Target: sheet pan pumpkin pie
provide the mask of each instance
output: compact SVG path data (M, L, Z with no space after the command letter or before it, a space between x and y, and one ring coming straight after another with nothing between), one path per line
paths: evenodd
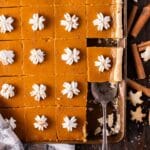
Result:
M103 47L99 48L95 47L91 48L87 48L87 38L122 38L122 15L121 11L122 6L119 1L115 0L104 1L90 0L45 0L1 0L0 3L0 86L0 111L10 126L23 141L32 142L42 142L46 141L51 142L74 141L87 142L87 132L86 128L87 120L87 114L88 82L122 81L122 58L123 50L120 48L109 48Z

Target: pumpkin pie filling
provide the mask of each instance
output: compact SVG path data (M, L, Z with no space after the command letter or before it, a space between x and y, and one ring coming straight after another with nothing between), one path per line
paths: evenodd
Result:
M122 49L101 47L87 48L86 38L122 38L121 9L120 0L101 1L81 0L74 1L62 0L31 0L30 3L26 0L2 0L0 3L0 17L0 111L4 117L10 123L21 140L29 142L43 142L48 141L52 142L73 141L78 141L87 142L87 131L86 127L87 115L88 82L122 81ZM100 22L102 17L106 22Z
M1 0L0 3L0 7L7 7L20 6L20 0Z

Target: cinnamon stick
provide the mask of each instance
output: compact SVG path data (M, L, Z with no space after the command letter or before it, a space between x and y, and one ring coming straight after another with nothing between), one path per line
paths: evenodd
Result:
M127 84L132 88L138 91L142 91L146 96L150 97L150 88L144 87L146 86L141 85L138 83L130 79L127 79Z
M138 5L136 4L134 4L131 12L128 19L127 26L127 32L129 33L130 30L136 15L138 9Z
M133 37L137 37L137 36L148 20L149 20L150 16L150 4L144 7L142 12L134 27L131 33L131 34Z
M145 50L147 46L150 46L150 41L147 41L142 43L138 45L137 45L139 52L140 52Z
M142 61L140 57L140 53L139 55L138 49L136 44L132 44L131 46L134 59L135 63L135 65L137 73L138 79L144 79L146 76L142 62Z

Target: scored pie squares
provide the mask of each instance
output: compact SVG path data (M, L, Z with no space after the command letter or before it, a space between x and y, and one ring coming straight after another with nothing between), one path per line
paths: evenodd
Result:
M9 63L1 58L0 59L0 75L5 77L0 77L0 111L4 117L12 118L10 119L14 123L13 117L16 121L16 132L23 141L32 142L38 142L49 141L53 142L64 141L86 141L86 112L88 89L88 82L121 81L122 61L121 57L123 53L122 49L116 48L86 48L86 37L93 38L93 37L104 38L122 38L121 21L121 5L111 5L121 0L96 1L88 0L46 0L31 0L30 2L27 0L9 0L4 0L0 2L0 6L5 2L4 6L12 8L1 8L0 13L5 20L10 19L9 25L10 29L1 29L0 40L14 40L10 41L0 42L0 50L13 50L16 57L15 58L11 52L7 55L6 51L4 56L9 56L10 65L2 66L2 62ZM101 68L100 62L95 63L96 61L105 60L106 57L109 57L105 66ZM107 25L102 27L100 20L106 17ZM99 27L102 31L96 31ZM101 54L102 56L100 60L98 58ZM105 72L100 72L99 70L103 70Z
M87 48L87 52L88 62L87 60L88 68L88 81L91 82L104 82L108 81L113 82L121 81L122 79L122 67L123 49L121 48L112 48L102 47L96 48L98 47Z

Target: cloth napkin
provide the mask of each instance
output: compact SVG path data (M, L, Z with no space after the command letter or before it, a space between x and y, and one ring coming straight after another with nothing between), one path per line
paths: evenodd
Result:
M0 113L0 150L75 150L75 145L65 144L25 144L23 145L19 139L9 125L4 119Z

